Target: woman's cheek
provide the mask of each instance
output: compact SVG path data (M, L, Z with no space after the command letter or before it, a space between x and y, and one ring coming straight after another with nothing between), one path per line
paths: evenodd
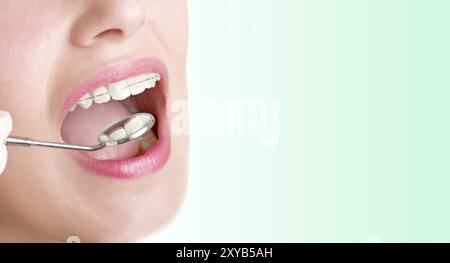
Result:
M58 35L59 30L57 26L53 27L47 26L48 22L30 21L29 18L25 19L19 16L20 23L10 23L8 19L0 18L0 59L0 95L0 109L3 105L7 106L10 103L26 105L31 108L30 102L36 101L39 97L41 102L45 102L48 91L46 85L50 74L63 40Z

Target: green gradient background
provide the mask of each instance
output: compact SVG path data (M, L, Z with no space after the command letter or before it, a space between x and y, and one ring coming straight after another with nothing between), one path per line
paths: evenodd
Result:
M450 181L449 148L450 51L450 1L444 0L313 0L307 1L229 0L225 1L189 0L191 37L188 70L190 92L217 99L275 99L281 101L280 144L276 147L261 147L250 137L209 137L193 136L191 140L189 191L182 211L170 227L151 237L148 241L326 242L365 242L371 238L387 242L450 242L450 209L448 205Z

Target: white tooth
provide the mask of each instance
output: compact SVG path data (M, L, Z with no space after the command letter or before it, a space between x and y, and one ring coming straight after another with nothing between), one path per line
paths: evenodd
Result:
M106 103L110 101L111 100L111 96L109 94L106 94L102 95L94 97L94 102L98 104Z
M128 85L132 85L140 82L145 80L146 78L144 73L143 75L139 75L139 76L132 77L126 80L127 84Z
M154 81L150 83L149 82L150 88L154 88L156 85L156 81Z
M127 136L127 134L124 128L119 128L115 130L109 135L109 138L112 140L121 140L126 138Z
M160 76L159 73L148 73L143 75L146 77L143 79L148 80L158 81L160 80Z
M142 129L143 128L145 123L144 123L140 117L135 117L129 120L124 124L124 128L127 134L130 135Z
M147 75L152 78L156 78L159 74L154 72L150 73L147 74Z
M142 78L145 80L154 78L156 73L144 73L146 74L142 74Z
M148 80L144 82L141 83L144 85L146 89L150 89L155 87L156 85L156 80Z
M105 134L103 134L99 136L99 141L104 142L110 141L109 140L109 136Z
M74 112L76 110L77 106L77 104L75 104L75 106L74 104L70 110L70 112Z
M115 100L124 100L129 97L131 96L130 90L127 88L120 90L117 91L115 95L116 95L115 98L116 96ZM113 98L114 100L114 97L111 93L111 95Z
M126 89L127 83L124 81L120 81L115 83L109 84L107 88L113 100L123 100L131 96L130 90L127 87Z
M91 94L85 94L83 97L82 96L78 102L78 105L84 109L88 109L92 104L93 101L90 95Z
M146 115L139 115L140 120L141 118L142 123L146 124L147 122L152 121L152 122L154 126L155 121L154 117L151 115L150 115L144 114Z
M154 75L153 76L156 81L160 81L161 79L161 77L159 73L153 73Z
M94 102L99 104L109 102L111 98L106 87L102 87L98 88L92 92L92 96L94 97Z
M145 91L145 86L141 84L143 83L137 83L139 84L135 84L131 86L129 86L129 88L131 95L137 95Z

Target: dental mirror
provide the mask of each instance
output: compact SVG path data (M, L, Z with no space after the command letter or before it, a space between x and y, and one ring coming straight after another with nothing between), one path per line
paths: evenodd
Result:
M135 113L127 116L108 125L98 137L99 144L92 146L87 146L52 142L40 141L27 138L10 136L3 143L8 146L34 146L83 151L95 151L111 146L115 146L129 142L138 138L150 131L156 122L154 116L149 113Z

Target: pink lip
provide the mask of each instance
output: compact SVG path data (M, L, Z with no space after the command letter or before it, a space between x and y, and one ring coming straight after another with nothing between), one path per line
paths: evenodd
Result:
M96 174L108 177L120 179L132 179L156 173L166 164L169 158L171 146L170 141L170 131L165 110L157 113L162 116L157 116L158 122L158 140L155 146L154 146L143 155L123 160L95 160L80 152L73 154L78 163L85 168L92 171ZM77 88L66 101L61 112L59 120L60 127L65 117L69 112L70 108L85 94L101 86L147 72L157 72L161 74L161 79L158 83L158 88L162 89L162 93L166 95L168 91L168 78L167 69L162 61L152 58L143 58L135 60L123 62L101 70L92 77Z

